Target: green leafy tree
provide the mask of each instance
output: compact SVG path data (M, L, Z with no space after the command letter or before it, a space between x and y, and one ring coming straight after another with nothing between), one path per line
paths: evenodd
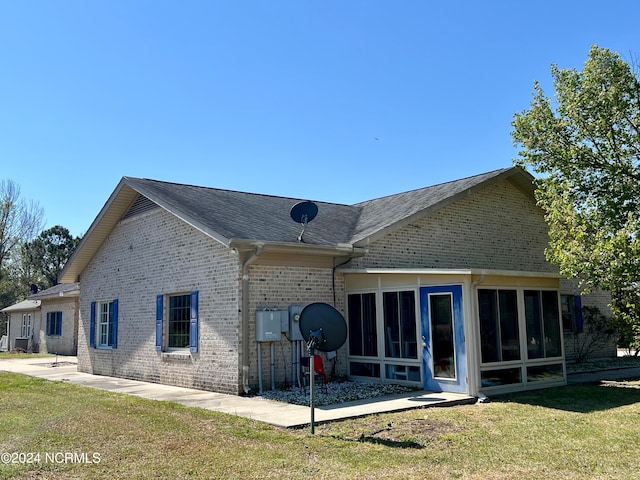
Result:
M640 316L640 291L636 290L620 290L613 293L612 305L617 314L615 320L615 325L618 335L618 346L625 349L628 355L640 356L640 324L637 320Z
M516 114L512 123L514 144L522 148L516 163L524 167L530 166L538 175L536 196L539 204L545 211L549 227L550 243L546 253L548 260L558 265L561 273L567 277L579 279L585 292L597 287L611 291L615 300L612 304L614 315L625 314L628 321L640 325L638 309L627 303L637 298L640 290L640 82L633 68L617 54L605 48L593 46L582 71L551 66L555 96L553 101L546 96L539 83L535 82L530 109Z
M34 283L38 284L40 288L48 288L56 284L58 275L75 249L80 239L79 237L74 238L66 228L61 226L55 226L40 233L40 235L32 241L25 244L23 248L23 262L25 271L31 272Z

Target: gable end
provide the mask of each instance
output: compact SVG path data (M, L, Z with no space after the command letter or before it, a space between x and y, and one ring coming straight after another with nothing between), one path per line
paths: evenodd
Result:
M127 219L138 215L152 211L156 209L160 208L157 204L143 195L139 194L133 203L123 217L123 219Z

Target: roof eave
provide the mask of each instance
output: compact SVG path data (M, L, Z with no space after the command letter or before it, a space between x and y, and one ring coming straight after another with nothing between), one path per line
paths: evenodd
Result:
M377 274L381 275L388 274L434 275L491 276L530 278L540 278L559 279L564 278L560 273L556 272L523 271L480 268L464 268L458 269L454 268L450 269L442 268L384 268L382 267L368 268L339 267L340 273L355 274Z
M228 246L239 251L252 251L258 248L274 253L315 255L320 256L360 257L366 255L366 249L360 248L350 244L322 245L314 245L301 242L296 243L292 242L280 242L257 240L241 239L235 238L229 240Z
M15 304L4 308L0 310L0 312L7 313L26 311L31 311L39 309L41 304L40 300L24 300Z
M74 283L79 281L79 276L113 229L131 206L139 194L148 198L165 210L181 219L186 223L224 245L229 247L229 240L225 237L207 227L190 216L161 200L156 195L132 181L127 177L123 177L91 225L61 272L59 278L59 283Z
M80 274L103 243L109 234L135 200L138 192L127 185L127 178L123 177L81 240L62 270L58 279L60 283L74 283L79 281Z

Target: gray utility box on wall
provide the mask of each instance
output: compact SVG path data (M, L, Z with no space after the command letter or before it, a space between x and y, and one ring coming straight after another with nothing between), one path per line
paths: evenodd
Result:
M301 333L299 325L300 315L305 306L300 305L290 305L288 308L288 320L289 340L294 341L303 341L304 339Z
M279 341L283 330L283 326L288 318L288 310L262 310L256 312L256 341L261 342Z

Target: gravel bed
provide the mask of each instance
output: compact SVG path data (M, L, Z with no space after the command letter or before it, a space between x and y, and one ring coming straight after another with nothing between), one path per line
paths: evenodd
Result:
M368 399L385 396L410 392L418 390L418 388L403 385L391 384L385 384L366 382L337 381L326 384L326 391L324 386L320 385L315 385L315 405L319 406L336 404L363 399ZM284 390L278 390L264 391L260 396L267 399L300 405L309 405L309 387L305 389L301 388L292 388Z

